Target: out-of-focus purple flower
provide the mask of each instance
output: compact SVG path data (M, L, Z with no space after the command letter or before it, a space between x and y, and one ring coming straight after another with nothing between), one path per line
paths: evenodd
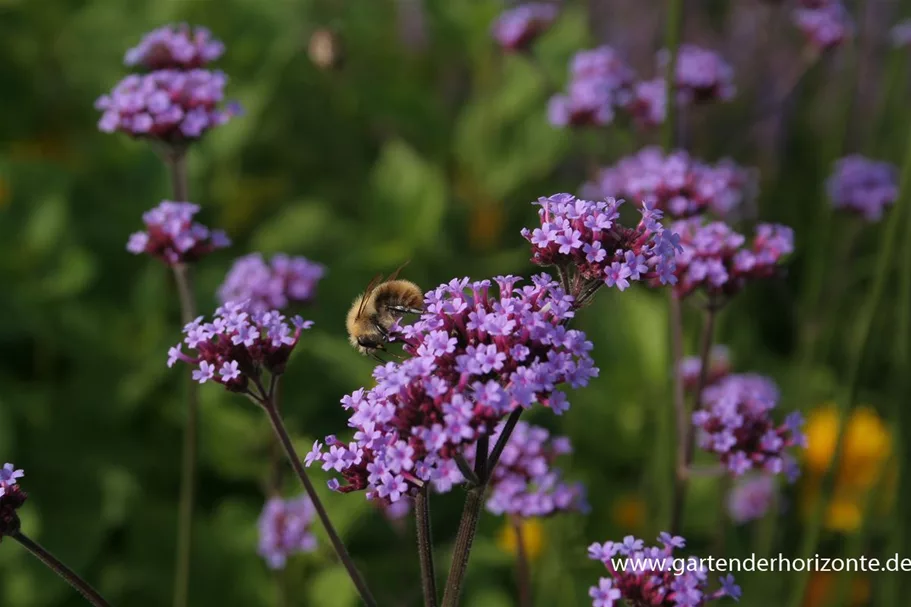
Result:
M877 221L882 218L885 207L892 205L898 196L898 172L896 167L888 162L872 160L861 155L855 154L840 159L836 162L833 173L828 179L826 185L828 194L834 207L859 214L869 221Z
M411 511L413 506L412 499L408 497L393 503L376 502L377 507L381 510L387 519L391 521L397 521L407 516Z
M185 339L169 350L167 363L169 367L179 361L195 366L192 376L195 381L204 383L210 380L223 385L230 391L246 393L261 401L264 397L261 379L263 369L274 375L283 373L290 354L297 344L302 331L311 327L312 323L295 315L290 326L286 321L286 317L275 310L260 312L252 310L248 301L238 302L228 302L216 309L212 322L203 322L202 315L184 327ZM196 351L195 355L186 354L182 350L183 344Z
M709 591L708 571L702 567L700 559L693 557L674 557L674 550L685 546L685 539L662 532L656 546L645 546L643 540L627 535L622 542L593 543L588 549L589 559L602 561L611 577L600 578L598 586L592 586L589 592L593 607L620 607L622 601L636 607L702 607L712 601L725 597L739 599L741 591L730 575L720 580L720 589Z
M907 19L892 27L890 31L890 39L894 48L906 48L911 46L911 19Z
M676 256L676 273L678 280L675 286L676 295L682 299L700 288L711 297L731 296L740 291L748 281L775 276L784 257L793 252L793 231L789 227L776 224L758 224L753 242L748 245L745 237L723 222L717 221L705 223L699 217L675 222L669 230L679 235L682 249Z
M565 329L564 322L573 316L572 301L548 275L539 275L530 286L518 287L519 278L508 276L476 282L458 278L426 294L425 311L415 324L391 330L395 339L402 342L408 356L403 362L391 362L374 370L377 385L369 390L360 389L342 399L342 406L350 412L349 426L355 429L354 441L346 445L333 436L326 437L325 446L315 445L316 458L308 456L308 464L321 460L323 469L340 471L347 484L330 481L331 488L343 492L367 490L367 498L395 503L429 481L441 493L464 480L453 458L467 448L471 449L483 434L492 432L498 422L515 409L539 403L560 414L570 406L564 394L555 388L564 383L574 388L584 386L598 371L588 353L592 346L581 331Z
M676 65L675 85L679 102L687 103L698 103L714 101L730 101L737 90L733 82L733 69L718 53L692 44L684 44L679 47ZM658 61L659 73L665 73L670 55L666 49L658 52Z
M193 217L201 208L197 205L186 202L163 201L156 207L142 214L147 230L131 234L126 249L133 254L148 254L170 265L193 262L209 254L214 250L228 246L230 241L223 231L210 229L203 225L193 221Z
M798 468L796 461L785 449L805 446L805 438L801 430L802 422L799 413L792 413L783 424L774 423L771 414L779 399L778 389L770 379L754 374L732 374L705 389L702 394L701 405L692 418L694 426L698 429L698 442L701 449L717 454L732 476L741 476L751 470L761 470L771 474L785 473L791 481L797 478Z
M665 77L659 77L651 80L639 81L633 84L627 92L620 94L620 104L625 111L638 126L644 128L653 127L663 123L666 119L667 105L667 89Z
M571 452L571 446L567 437L551 437L548 430L519 421L503 450L489 483L490 491L486 504L487 510L497 515L505 514L527 517L544 517L564 512L587 512L589 508L585 496L585 487L580 483L568 483L563 480L561 471L553 466L557 457ZM491 451L505 425L501 422L490 439L489 443ZM474 462L474 456L465 458L470 462Z
M777 493L777 485L773 476L766 474L757 474L748 476L738 479L728 495L727 504L728 512L732 520L737 523L743 523L762 518L770 508Z
M146 34L137 46L128 50L123 61L129 67L139 66L148 70L171 69L187 69L198 68L218 59L223 53L225 49L223 42L213 38L209 30L201 26L192 27L186 24L165 25Z
M4 536L11 535L19 531L20 523L17 511L26 501L27 495L16 481L24 476L24 471L15 467L12 463L5 463L0 470L0 542Z
M608 46L602 46L595 49L582 51L576 54L570 63L570 76L566 94L558 94L551 98L548 109L549 121L555 126L603 126L611 123L614 117L614 108L629 97L629 92L624 92L632 83L636 75L615 49Z
M645 204L640 208L641 219L635 228L624 227L619 220L619 208L622 202L611 198L598 202L578 199L568 193L538 199L540 228L521 230L522 236L532 244L532 262L542 266L557 266L578 306L584 305L596 289L602 285L624 290L634 281L650 281L663 284L674 282L675 254L678 248L676 237L661 225L662 212Z
M712 385L728 375L731 371L731 364L729 356L729 349L725 346L716 344L711 347L709 369L706 379L706 386ZM691 392L695 390L698 383L701 370L701 360L699 356L686 357L680 362L679 369L686 390Z
M184 144L198 139L211 129L224 124L232 117L241 112L235 104L230 104L225 108L221 107L227 78L222 72L199 69L185 70L161 70L142 75L132 74L120 81L109 94L101 96L95 103L95 108L103 112L98 124L100 130L107 133L122 132L134 137L152 139L171 144Z
M275 254L268 263L261 253L253 253L236 259L218 290L220 302L249 300L251 309L255 311L264 311L270 309L283 309L293 303L302 304L308 303L315 298L317 284L325 272L325 267L300 256L293 257L283 254Z
M830 0L817 6L796 8L793 17L796 26L806 38L808 44L820 52L835 48L853 36L854 26L849 13L840 0Z
M310 498L303 495L294 499L283 499L279 497L271 497L266 502L258 522L259 536L259 554L264 558L271 569L283 569L289 557L295 554L313 552L317 547L317 541L311 529L316 512Z
M499 16L492 26L492 33L494 38L503 50L510 51L523 51L529 48L540 35L547 31L556 19L559 13L558 5L545 2L533 2L508 9Z
M639 203L647 202L674 218L688 217L708 211L720 217L725 217L735 213L754 189L755 180L751 172L726 159L712 165L697 161L682 149L666 155L658 146L648 146L633 155L620 160L617 164L601 170L596 180L583 185L583 195L598 198L610 197L623 198Z

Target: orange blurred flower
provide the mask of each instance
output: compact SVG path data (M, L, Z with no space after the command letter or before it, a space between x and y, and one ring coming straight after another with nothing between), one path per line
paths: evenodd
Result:
M641 530L644 526L646 520L647 510L647 506L644 500L640 496L633 494L626 494L618 497L611 505L611 519L613 523L623 530L628 531L634 531Z
M803 603L803 607L826 607L833 604L838 583L838 574L827 572L813 572L810 577ZM849 598L845 607L861 607L869 604L871 593L871 583L869 578L856 573L851 583Z

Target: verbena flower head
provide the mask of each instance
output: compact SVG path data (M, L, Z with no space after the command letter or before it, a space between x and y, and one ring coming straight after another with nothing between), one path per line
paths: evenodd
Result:
M198 139L211 129L224 124L241 110L236 104L231 104L226 108L221 107L227 78L222 72L194 69L186 71L169 69L141 75L131 74L119 82L109 94L101 96L95 103L95 108L103 112L98 124L100 130L107 133L122 132L134 137L154 140L175 145L184 144Z
M313 552L317 547L317 540L312 531L312 525L316 512L311 500L306 495L291 499L283 499L279 497L272 497L268 499L258 521L259 537L259 546L258 551L271 569L283 569L289 557L298 553Z
M732 374L703 390L700 408L692 416L693 424L698 430L698 443L701 449L717 454L732 476L741 476L752 470L775 474L786 473L790 480L796 479L799 471L795 459L786 451L793 447L805 447L806 439L802 431L803 421L799 413L791 413L781 425L773 420L772 413L779 399L778 388L767 378L752 374Z
M283 254L274 255L268 263L260 253L253 253L237 259L232 266L218 290L218 296L221 302L249 300L251 309L255 311L265 311L269 309L283 309L292 304L304 304L315 299L317 284L325 272L325 267L300 256L293 257Z
M709 369L706 379L706 386L711 385L730 374L731 368L729 349L725 346L717 344L711 347L709 359ZM692 391L696 389L701 373L701 356L689 356L680 361L679 369L686 391Z
M832 49L840 45L853 36L854 28L850 15L840 0L831 0L814 7L804 7L795 9L793 18L796 26L802 32L810 46L820 52Z
M882 218L885 207L892 205L898 197L898 172L896 167L890 163L874 160L855 154L840 159L836 162L833 173L828 179L826 185L828 193L834 207L859 214L869 221L877 221Z
M212 381L223 385L230 391L248 393L258 399L264 396L261 380L264 369L274 376L283 373L290 354L296 346L303 330L310 328L314 324L295 315L290 325L286 321L286 317L275 310L262 312L253 310L248 301L229 302L216 309L212 322L204 322L202 316L187 324L183 330L186 338L168 351L168 368L178 361L195 366L191 377L200 384ZM183 353L182 348L184 344L196 353ZM259 388L259 392L251 391L252 387Z
M654 127L665 122L667 110L667 89L665 77L658 77L651 80L636 81L620 98L622 107L637 126L644 128Z
M210 31L202 26L191 27L185 23L160 27L146 34L137 46L128 50L123 61L129 67L139 66L148 70L171 69L187 69L198 68L218 59L223 53L225 49L223 42L213 38Z
M571 453L572 447L567 437L551 437L547 429L519 421L516 425L504 448L489 483L490 490L486 505L487 510L497 515L506 514L522 517L544 517L564 512L587 512L589 508L585 496L584 486L580 483L568 483L563 480L561 471L552 466L558 456ZM505 424L501 422L489 442L491 451L496 443ZM474 461L474 456L466 458L470 462Z
M736 88L733 82L733 70L728 63L724 61L718 53L692 44L681 44L678 50L675 74L675 82L678 100L685 103L697 103L715 101L727 101L733 98ZM661 73L665 72L670 56L667 50L663 50L658 53L658 66Z
M682 248L676 256L676 273L678 280L675 286L677 297L685 297L700 289L713 299L732 296L741 290L748 281L775 276L785 256L793 252L793 231L789 227L776 224L758 224L752 242L748 243L746 237L735 231L726 223L718 221L706 223L699 217L675 222L669 229L679 235Z
M777 494L777 484L773 476L766 474L756 474L739 478L729 493L727 500L727 510L732 520L737 523L743 523L762 518L770 508Z
M911 19L907 19L892 27L890 31L890 39L894 48L906 48L911 46Z
M555 126L603 126L612 122L614 117L614 108L629 96L623 91L632 84L635 74L628 65L614 49L608 46L602 46L592 50L580 51L571 61L569 81L566 94L558 94L551 98L548 108L549 121Z
M641 203L646 201L674 218L687 217L706 212L722 217L730 215L740 207L753 188L754 180L750 172L725 159L713 166L692 158L687 152L680 150L666 155L658 146L649 146L600 172L596 181L583 186L584 195L601 198L611 196Z
M542 266L558 266L562 275L567 276L568 288L576 299L576 306L584 305L592 290L604 285L624 290L634 281L651 281L662 284L675 283L675 253L678 247L676 236L664 228L660 222L662 212L644 203L640 210L642 218L635 227L627 228L619 222L619 209L623 202L610 198L597 202L578 199L567 193L538 199L540 227L532 229L524 228L520 234L532 244L532 262Z
M458 278L425 294L425 311L416 323L391 332L402 343L408 356L403 362L391 362L374 370L376 386L369 390L360 389L342 399L343 407L351 413L348 425L356 430L353 442L345 444L332 435L315 444L304 463L322 462L322 469L340 472L346 484L331 479L329 487L342 492L367 490L367 497L395 503L429 481L441 492L464 480L453 457L474 446L482 435L494 432L497 422L518 407L531 407L536 402L560 414L570 406L564 394L556 389L561 383L577 389L599 373L588 353L592 346L581 331L565 329L564 322L573 316L572 301L548 275L539 275L528 285L519 288L520 278L509 276L475 282Z
M19 531L20 523L17 511L26 501L27 495L16 482L24 476L24 471L15 467L12 463L5 463L0 470L0 542L4 536L11 535Z
M216 250L230 245L230 241L223 231L212 230L192 219L201 208L197 205L186 202L175 202L164 200L156 207L142 214L147 230L134 233L130 236L126 249L133 254L148 254L170 265L194 262Z
M492 30L493 36L502 49L509 51L522 51L528 49L540 35L547 31L556 19L559 12L558 6L554 4L545 2L532 2L508 9L500 15L493 25Z
M610 576L600 578L598 585L590 588L589 593L593 607L620 607L625 604L634 607L701 607L712 601L726 597L738 600L742 591L735 583L733 576L728 575L720 579L720 587L713 591L709 590L708 572L696 557L674 557L675 550L685 546L685 539L662 532L659 537L657 546L645 546L645 542L630 535L625 537L622 542L593 543L588 549L589 559L603 562Z

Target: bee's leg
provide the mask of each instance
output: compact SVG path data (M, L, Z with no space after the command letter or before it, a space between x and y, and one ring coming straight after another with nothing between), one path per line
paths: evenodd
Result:
M381 333L384 339L388 339L389 335L388 330L380 324L378 323L374 323L374 327Z
M383 344L378 344L372 348L369 354L375 360L382 364L386 364L387 361L380 357L376 352L379 351L388 352Z
M389 305L386 309L403 314L423 314L424 310L416 308L400 306Z
M379 356L374 352L371 352L369 356L381 364L385 365L387 361L386 361Z

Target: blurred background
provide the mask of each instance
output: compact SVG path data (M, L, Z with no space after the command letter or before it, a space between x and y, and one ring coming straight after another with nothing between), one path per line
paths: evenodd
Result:
M614 45L640 72L651 73L664 34L663 3L628 0L569 1L529 57L503 54L490 37L490 25L505 6L500 0L308 0L252 1L0 0L0 307L0 459L24 468L29 501L20 512L24 529L96 585L114 604L145 607L170 604L186 374L165 366L167 348L179 341L179 311L172 276L163 264L125 252L127 235L141 228L141 213L171 195L167 172L148 144L98 132L94 101L124 76L123 55L148 30L177 20L208 26L228 47L217 66L229 74L228 97L239 100L246 113L209 135L190 152L190 190L204 224L225 229L235 243L198 264L195 283L202 312L215 308L215 291L234 258L253 251L304 255L328 268L315 303L301 312L316 323L292 358L284 383L284 408L301 452L325 434L345 431L339 397L369 383L373 363L349 347L342 321L350 301L373 276L411 260L406 277L428 288L458 276L531 275L530 251L518 230L537 221L531 200L560 191L576 192L593 165L613 163L660 136L618 125L584 132L553 128L546 119L547 99L564 81L573 53L600 44ZM902 164L909 119L906 51L890 47L888 31L910 9L898 0L848 3L857 23L857 39L814 62L789 96L805 42L791 22L789 3L752 0L690 0L686 4L683 40L715 49L735 67L736 99L687 113L683 141L693 154L711 162L726 156L759 170L758 194L748 217L792 225L798 246L785 278L749 287L721 314L718 341L729 346L735 370L770 375L782 387L781 411L804 410L810 439L802 481L784 488L777 515L742 525L726 524L719 482L698 478L688 496L685 532L693 552L707 554L721 543L728 555L795 553L839 428L832 406L842 393L862 322L858 313L878 272L888 272L857 385L857 397L818 554L832 556L911 556L908 534L902 407L909 406L908 294L899 288L911 273L911 233L902 225L894 258L876 256L891 212L879 224L829 215L824 183L836 158L854 151ZM588 487L592 512L528 523L536 605L584 605L604 567L586 558L586 545L630 534L653 538L669 516L672 446L665 440L672 422L665 294L636 288L603 291L577 324L589 334L601 376L569 397L573 408L561 417L535 410L528 419L571 437L576 450L560 467ZM270 572L256 552L256 521L263 505L271 436L264 417L245 400L209 384L202 387L200 474L191 584L191 605L276 606L278 586L287 584L292 605L355 606L349 582L320 535L321 550L293 558L282 574ZM327 506L383 606L419 604L418 566L410 518L392 522L359 494L337 495L325 491ZM485 514L473 554L464 604L493 607L514 605L514 545L503 536L504 519ZM81 599L11 540L0 545L0 606L79 606ZM905 580L899 575L814 573L804 605L892 605ZM462 502L460 490L433 499L438 567L445 572ZM747 606L779 605L793 585L792 575L738 574ZM699 315L687 310L687 353L695 353ZM319 54L310 43L316 31L323 36ZM289 477L285 495L300 491ZM321 489L327 476L313 471Z

